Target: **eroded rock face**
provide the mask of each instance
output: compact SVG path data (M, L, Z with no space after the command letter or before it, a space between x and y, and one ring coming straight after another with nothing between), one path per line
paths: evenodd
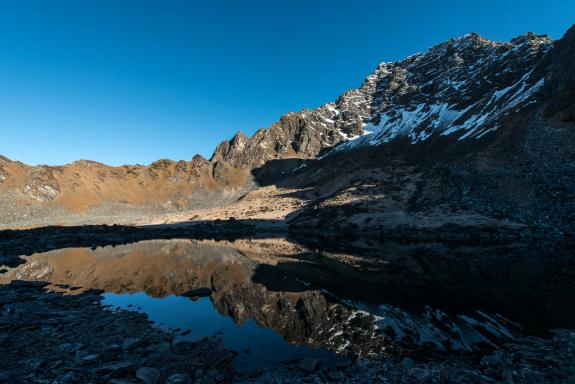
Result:
M338 113L332 103L314 110L307 110L282 116L280 120L267 129L261 129L251 138L241 132L237 133L231 140L222 142L216 149L211 159L212 162L224 161L235 167L248 168L254 168L262 165L270 160L295 157L304 158L312 158L318 155L322 150L330 147L344 140L344 136L334 126L334 119Z
M28 182L24 188L24 193L33 199L39 201L47 201L56 199L60 192L60 187L53 174L54 170L53 168L45 166L39 166L32 169Z
M36 225L38 220L52 220L59 223L68 221L72 216L87 217L117 215L118 218L162 212L172 212L220 204L241 193L248 179L247 173L228 171L221 180L213 180L213 164L200 156L196 156L190 161L160 160L148 166L140 165L128 165L113 167L96 162L83 160L60 166L30 166L0 158L0 205L6 213L0 220L0 224L8 225L17 222L25 221L29 225Z

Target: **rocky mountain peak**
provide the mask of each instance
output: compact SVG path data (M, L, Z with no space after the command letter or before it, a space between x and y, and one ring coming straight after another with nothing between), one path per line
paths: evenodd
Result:
M438 48L445 45L450 46L460 51L468 49L477 49L486 46L492 46L498 44L482 36L475 32L472 32L459 37L453 38L444 43L439 44L430 49Z
M426 51L396 62L383 62L367 77L359 88L347 90L334 101L314 109L288 113L270 127L256 132L252 138L240 132L230 140L220 143L212 157L212 161L223 161L235 167L250 168L257 167L272 159L295 157L312 158L342 142L348 142L342 148L365 143L383 143L399 136L408 136L414 144L436 134L451 136L455 134L458 139L479 138L497 129L499 119L507 113L529 104L543 85L543 76L534 70L552 48L552 42L547 36L528 33L506 42L494 42L474 32L433 46Z
M543 85L543 75L534 69L546 58L553 42L543 35L527 34L508 42L494 42L475 34L469 34L439 44L424 52L394 63L381 63L359 88L363 102L352 91L341 96L344 100L347 95L354 95L355 111L365 111L362 116L366 134L361 139L347 144L340 149L363 144L375 144L387 142L399 136L407 136L413 144L435 135L454 135L458 139L480 138L497 129L499 120L506 114L530 103ZM337 103L342 105L346 102L340 98Z
M249 139L249 138L244 132L238 131L234 136L230 142L231 145L235 147L240 148L244 146Z
M209 161L202 156L198 154L197 154L192 158L192 162L207 162Z
M100 166L104 165L102 163L90 160L80 159L82 160L77 160L70 163L70 165L83 166L87 167L94 166Z
M529 44L547 44L552 42L552 39L548 35L544 34L537 34L533 32L528 32L524 34L511 39L510 43L514 45Z

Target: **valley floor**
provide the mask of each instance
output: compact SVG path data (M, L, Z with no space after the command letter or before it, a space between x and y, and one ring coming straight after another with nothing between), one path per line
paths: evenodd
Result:
M318 198L313 190L286 188L274 186L266 186L249 191L232 203L209 208L188 210L180 212L162 210L149 207L114 207L104 204L97 209L81 213L51 211L43 217L21 216L17 221L1 223L0 229L24 229L56 225L72 226L85 225L126 225L143 226L165 224L184 226L200 225L211 222L235 220L249 222L268 231L286 230L291 222L301 214L307 214L300 225L309 229L328 229L323 224L328 223L343 227L351 225L369 230L378 227L390 228L400 226L423 228L436 228L448 223L463 226L504 227L519 230L525 225L503 220L499 220L468 212L455 212L441 208L425 213L409 212L402 207L390 204L389 199L383 198L373 191L363 193L352 187L327 197ZM307 217L312 219L306 224Z

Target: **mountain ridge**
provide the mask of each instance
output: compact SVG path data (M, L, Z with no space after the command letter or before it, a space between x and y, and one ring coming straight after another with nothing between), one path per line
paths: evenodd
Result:
M351 88L345 91L332 102L325 103L315 108L304 108L298 111L289 112L281 116L279 121L273 123L270 127L258 129L251 137L241 131L236 132L231 139L220 142L215 148L209 160L215 159L218 152L218 148L225 145L226 141L231 144L237 140L254 139L260 132L268 130L284 120L288 119L293 115L304 114L315 112L322 113L326 109L333 112L332 108L336 105L350 103L346 96L368 86L369 82L376 77L377 72L383 67L390 65L394 65L409 62L417 58L425 56L427 53L443 46L461 42L470 42L475 43L480 42L487 45L506 45L521 44L534 40L542 41L550 43L555 42L545 34L537 34L533 32L528 32L512 38L509 42L503 42L490 40L475 32L471 32L462 36L453 38L435 45L424 51L415 53L401 60L390 62L380 62L374 71L369 75L365 77L359 88ZM178 162L187 160L176 160L168 158L165 158L156 160L148 165L134 164L125 164L114 166L93 160L85 159L76 160L69 163L59 165L41 164L35 166L46 166L57 167L71 165L80 162L90 162L117 168L127 166L150 166L160 161L169 161ZM353 133L361 132L361 127L354 127L348 125L338 132L344 139L348 138L347 131L353 138ZM0 159L7 161L13 161L6 157L0 154ZM197 157L205 159L202 155L197 154L192 157Z
M209 160L197 155L190 161L159 160L147 166L131 165L112 167L89 161L79 161L63 166L30 166L0 158L0 198L5 206L11 206L12 218L20 215L17 205L31 206L40 205L62 206L76 212L84 212L108 201L130 207L155 204L156 211L183 211L203 206L221 206L262 185L261 175L266 174L275 178L298 178L312 159L325 160L346 152L381 150L383 144L406 141L412 145L428 142L458 142L473 152L475 144L462 144L470 140L496 140L510 123L546 104L546 117L570 106L570 86L564 84L571 81L569 65L572 61L573 31L572 27L561 40L554 41L545 35L527 33L505 42L494 42L472 33L446 41L399 61L379 64L359 87L347 90L333 101L316 108L287 113L269 127L260 129L250 137L241 131L217 146ZM408 146L402 147L406 154L420 149ZM554 82L564 86L553 86Z

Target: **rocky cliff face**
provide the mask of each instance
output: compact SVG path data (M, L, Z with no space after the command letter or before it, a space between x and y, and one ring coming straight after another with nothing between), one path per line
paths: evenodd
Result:
M371 117L366 130L373 132L361 142L368 141L372 144L387 142L398 136L407 136L412 143L423 141L434 135L452 136L458 139L479 138L498 128L499 122L505 114L518 111L528 105L543 84L543 74L536 67L546 56L551 47L551 41L545 36L529 34L514 39L509 43L498 43L487 40L475 34L470 34L441 44L430 49L427 53L413 56L398 63L382 64L366 81L362 87Z
M314 158L323 150L343 141L346 137L344 131L337 129L334 121L338 113L333 104L329 104L316 109L286 114L277 122L267 129L260 129L250 138L242 132L237 133L230 141L225 141L218 145L211 159L212 163L222 161L235 167L248 168L254 168L263 165L270 160L289 158Z

